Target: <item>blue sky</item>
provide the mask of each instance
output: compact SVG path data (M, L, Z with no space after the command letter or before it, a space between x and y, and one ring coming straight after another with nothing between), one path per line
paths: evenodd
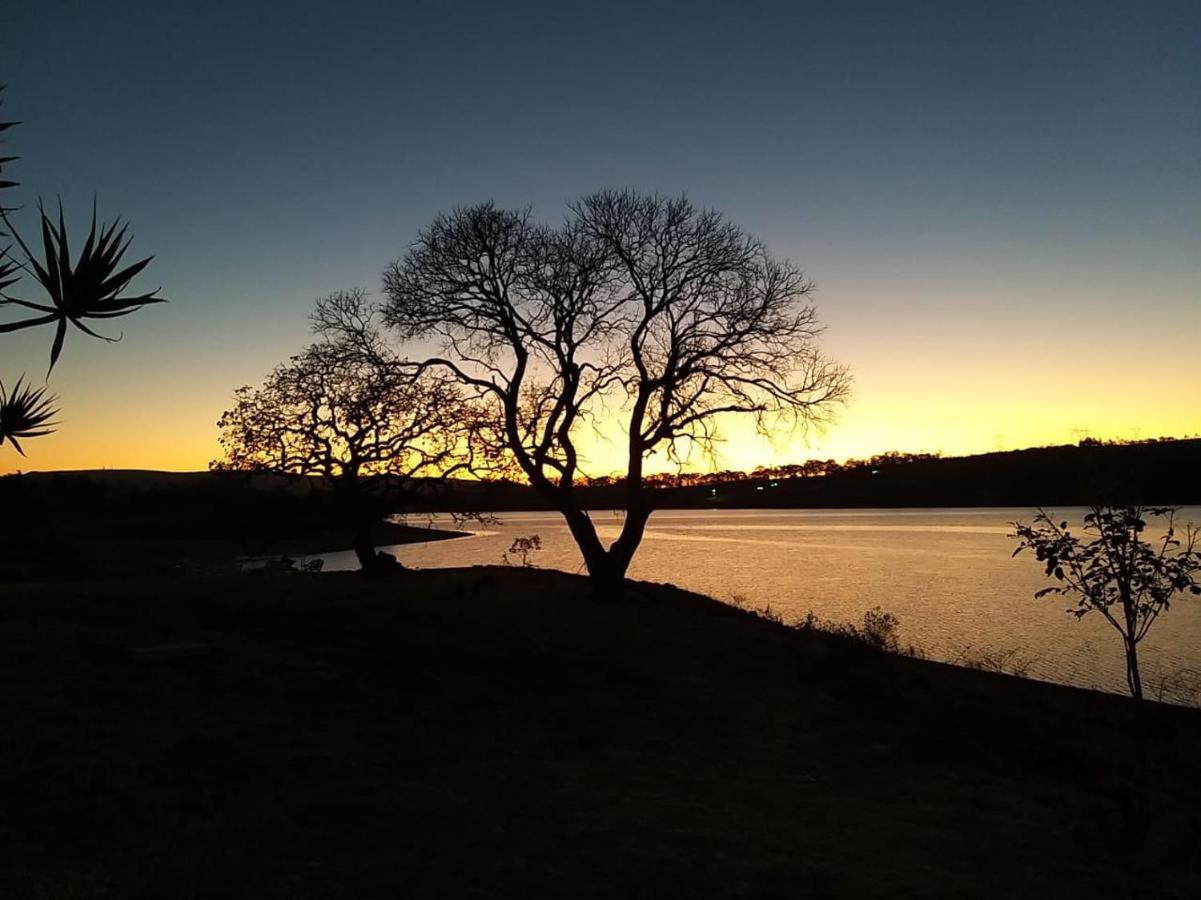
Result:
M896 448L963 452L1070 439L1069 428L1088 426L1102 437L1201 431L1201 381L1195 361L1201 322L1201 9L1197 3L509 3L69 4L15 2L0 33L0 80L8 83L5 112L24 123L8 133L21 202L59 196L80 225L96 193L103 213L132 219L136 250L157 255L143 279L173 301L122 321L126 339L110 347L72 335L51 384L63 396L64 428L30 448L31 460L0 459L1 467L115 466L201 467L216 453L214 421L232 392L304 344L312 299L344 286L378 287L380 270L441 209L490 198L557 219L569 199L608 185L681 193L724 211L816 279L829 350L856 370L856 397L837 427L811 444L764 449L764 459L851 455ZM50 333L25 331L4 341L0 378L44 373ZM730 463L753 465L759 452L740 444Z

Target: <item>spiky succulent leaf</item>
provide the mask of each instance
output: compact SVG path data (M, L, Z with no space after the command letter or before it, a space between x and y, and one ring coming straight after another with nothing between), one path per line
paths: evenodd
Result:
M0 333L56 322L56 334L52 345L50 365L51 371L60 355L69 321L86 334L105 340L118 340L95 333L83 320L116 318L133 313L145 305L167 302L155 291L126 297L122 293L154 257L148 257L122 268L121 262L133 238L127 235L127 226L118 220L98 228L95 205L88 234L76 260L72 264L69 238L61 203L56 223L39 204L42 244L40 258L0 213L0 217L9 227L23 256L16 264L37 281L49 299L49 304L36 303L6 294L0 295L0 304L15 304L47 314L0 326ZM0 279L9 275L0 269Z
M10 393L0 384L0 446L7 440L21 455L25 455L19 441L44 436L53 432L56 424L53 420L58 413L54 405L57 398L48 394L45 387L34 389L31 385L25 384L23 375L16 383Z
M0 295L7 288L17 283L20 279L20 266L15 260L9 257L7 252L9 248L0 248Z

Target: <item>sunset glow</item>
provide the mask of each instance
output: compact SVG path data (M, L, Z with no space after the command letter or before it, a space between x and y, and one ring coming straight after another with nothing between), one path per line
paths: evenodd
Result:
M368 897L1201 896L1195 778L1201 720L1201 0L758 0L406 0L14 1L0 13L0 728L0 897Z
M570 198L609 184L687 194L762 238L774 254L797 261L817 283L824 348L853 371L854 395L826 434L782 435L765 444L743 423L727 421L719 468L866 455L895 449L960 454L1075 441L1194 434L1201 431L1201 272L1197 127L1195 58L1176 42L1172 15L1093 20L1082 36L1071 16L1039 15L1037 25L999 13L893 16L869 47L851 19L783 15L772 28L730 12L673 23L671 47L722 49L673 80L644 79L645 56L616 17L580 13L599 47L622 46L622 65L591 49L568 65L552 18L527 35L505 16L478 10L463 21L413 14L400 50L364 19L296 15L284 23L240 22L239 37L180 58L167 48L204 25L207 13L146 10L131 30L121 18L63 17L26 5L0 42L21 34L20 47L5 49L8 113L23 124L9 133L29 218L34 190L61 193L71 221L84 222L93 194L132 221L136 251L156 256L143 278L171 301L116 322L125 338L112 346L73 337L49 384L61 398L61 430L28 446L26 459L0 446L0 471L94 468L203 469L217 454L215 422L237 386L255 382L310 339L306 319L315 298L347 286L378 290L380 272L439 211L491 197L554 221ZM451 40L468 59L523 40L547 49L522 76L461 67L435 87L429 78ZM52 333L35 330L4 336L4 379L44 376ZM360 49L353 67L325 68L321 48L333 38ZM618 469L620 461L601 440L588 451L595 471ZM537 110L562 94L555 129L541 128ZM603 65L620 83L562 76ZM149 54L137 67L122 64L126 44ZM63 67L50 42L68 41L73 67ZM938 56L906 50L932 41L945 48ZM485 83L508 98L493 104Z

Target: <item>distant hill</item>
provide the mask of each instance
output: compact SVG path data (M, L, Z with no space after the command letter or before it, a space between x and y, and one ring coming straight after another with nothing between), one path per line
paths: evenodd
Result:
M908 457L892 454L842 466L830 463L807 467L825 474L789 475L774 471L707 476L702 483L662 486L654 500L659 508L829 508L1068 506L1131 502L1168 505L1201 504L1201 439L1115 445L1095 442L957 457ZM482 485L458 483L449 498L460 506L491 510L544 509L550 508L530 487L511 483ZM586 506L593 509L621 507L624 487L619 479L583 489Z
M273 489L294 486L305 487L298 479L292 476L263 473L250 476L206 471L179 472L137 469L91 469L93 470L36 471L6 477L23 479L32 484L58 483L64 485L87 482L111 488L145 491L169 488L192 488L231 482L236 480L248 482L257 488Z
M702 483L659 487L654 501L659 508L827 508L1077 506L1108 502L1136 502L1167 505L1201 504L1201 439L1118 445L1090 443L953 457L909 457L893 454L843 466L829 463L808 467L826 474L782 476L778 471L706 477ZM511 483L482 485L458 483L450 496L451 502L486 510L543 509L551 508L529 487ZM623 484L616 480L583 489L587 508L603 509L623 506Z
M1104 502L1185 505L1201 503L1201 439L1123 445L1086 444L1039 448L957 457L875 462L817 477L776 478L769 475L713 485L701 485L671 489L666 506L782 507L786 508L883 507L1078 506Z
M345 549L351 545L351 529L335 497L312 480L270 475L200 472L178 473L137 470L97 470L0 476L0 507L6 514L0 521L0 582L232 570L238 557L307 554ZM451 534L380 522L373 532L379 545L445 538Z
M703 483L666 484L656 489L655 504L662 508L795 508L880 507L1075 506L1104 502L1135 502L1169 505L1201 504L1201 438L1126 444L1103 444L1095 442L946 458L889 454L849 464L819 463L758 472L703 476ZM157 514L217 502L223 521L261 492L290 509L283 497L309 497L305 513L322 515L319 480L280 475L201 472L160 472L144 470L94 470L90 471L35 473L0 478L0 498L17 483L31 496L54 496L58 509L90 502L125 508L132 514L152 507ZM479 482L451 479L422 509L526 510L551 508L531 487L510 481ZM623 485L619 479L581 488L587 508L603 509L623 506ZM821 474L789 474L803 469Z

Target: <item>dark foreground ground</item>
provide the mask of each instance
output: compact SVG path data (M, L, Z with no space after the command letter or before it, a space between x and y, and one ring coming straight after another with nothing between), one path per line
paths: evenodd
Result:
M795 632L675 589L638 585L625 598L595 597L582 579L553 572L476 569L424 572L375 582L356 575L190 578L3 588L0 599L0 897L273 897L986 895L991 896L1201 896L1200 714L1161 707L1138 729L1122 699L875 653L827 635ZM1150 763L1136 766L1140 739Z

